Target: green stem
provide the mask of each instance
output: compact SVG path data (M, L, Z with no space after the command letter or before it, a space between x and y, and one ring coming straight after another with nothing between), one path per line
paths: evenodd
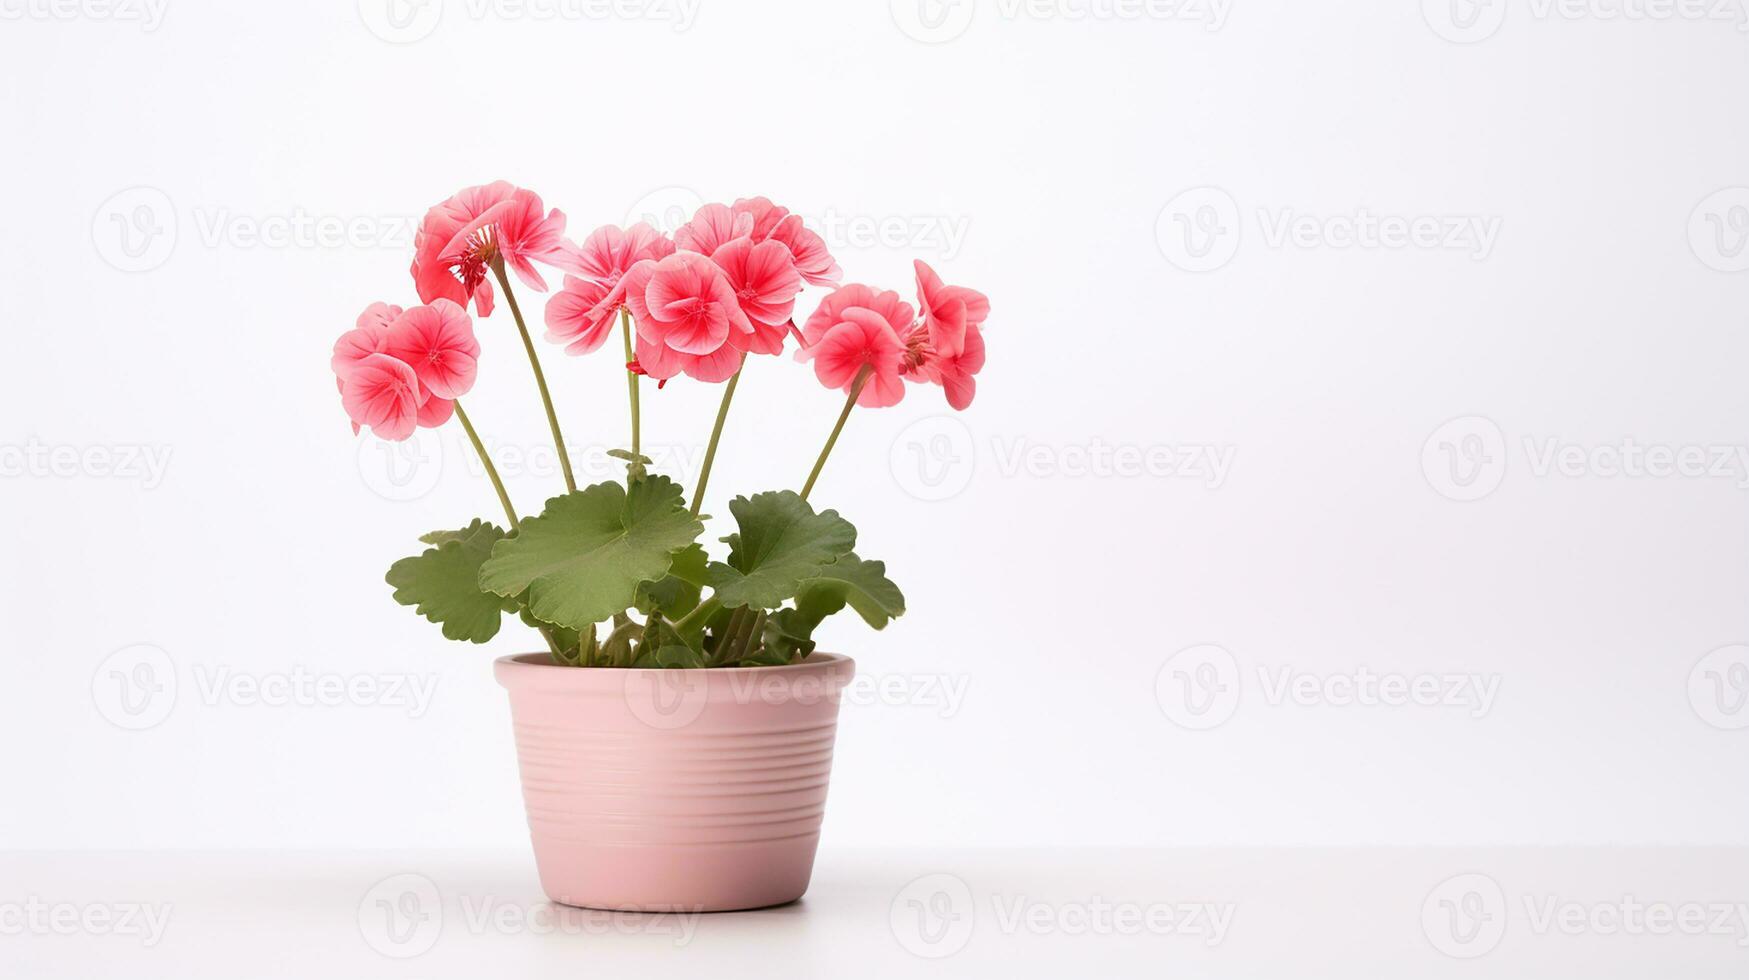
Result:
M519 531L520 523L501 477L476 430L457 399L454 403L454 410L456 415L480 459L497 493L512 531ZM537 629L547 643L555 662L559 661L560 649L550 630L544 626Z
M767 611L761 610L756 613L748 630L747 635L741 646L738 659L744 660L762 646L762 640L763 628L768 617Z
M728 381L721 401L707 448L691 508L691 515L696 518L699 514L728 411L746 361L747 355L743 353L740 364L735 373Z
M850 390L844 406L830 435L804 485L800 493L802 500L807 499L819 476L828 457L844 427L848 417L871 373L871 369L865 366L858 374Z
M512 531L519 530L520 523L499 473L470 420L457 399L454 403L455 414L480 458L501 502Z
M632 453L634 458L630 465L631 472L641 475L643 471L641 452L641 422L639 398L639 378L636 372L631 371L628 366L627 372L631 422ZM629 308L621 307L622 332L626 362L629 366L635 356L632 338L632 323Z
M514 295L501 257L494 257L490 264L503 292L519 332L532 368L556 447L568 491L574 492L577 488L572 466L537 352Z
M703 601L700 605L673 624L675 631L684 636L691 632L701 630L704 625L721 607L721 601L713 597Z

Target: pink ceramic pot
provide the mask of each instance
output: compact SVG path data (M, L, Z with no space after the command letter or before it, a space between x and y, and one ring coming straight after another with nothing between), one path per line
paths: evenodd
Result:
M841 690L853 676L854 662L840 655L816 653L800 664L779 667L655 670L562 667L542 653L501 658L494 664L497 679L509 692L526 808L542 887L556 903L600 909L711 911L757 908L796 900L808 887L826 800Z

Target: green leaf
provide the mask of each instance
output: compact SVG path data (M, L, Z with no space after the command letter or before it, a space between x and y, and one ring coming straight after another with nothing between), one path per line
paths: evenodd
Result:
M836 612L847 603L874 629L883 629L891 619L904 614L904 598L898 587L885 576L885 564L880 561L865 561L852 553L844 556L814 577L801 584L796 605L799 610L820 612L815 624L826 615Z
M698 606L702 593L701 586L706 583L707 555L701 546L694 544L675 553L669 574L658 582L640 584L636 607L646 615L659 611L671 619L677 619Z
M777 491L735 498L729 506L740 531L722 539L732 546L728 563L711 563L709 583L724 605L774 609L796 594L803 581L820 575L823 569L854 548L856 533L854 527L832 510L817 513L793 491Z
M436 545L417 556L399 560L389 569L385 580L395 588L394 599L439 624L446 638L484 644L499 632L506 603L498 596L481 590L479 583L479 570L497 544L506 538L505 530L477 519L466 530L434 533L424 537Z
M812 634L824 619L849 605L870 625L879 630L904 612L904 599L898 587L885 577L885 565L879 561L867 561L848 553L819 575L802 583L794 608L783 608L768 618L761 638L765 648L788 663L806 656L816 648Z
M812 630L818 625L818 620L810 621L796 610L787 608L778 611L769 617L763 630L758 656L779 663L791 663L813 652L816 644L811 637Z
M701 668L707 666L707 662L701 646L694 645L681 636L661 614L653 614L646 623L634 665L641 667L674 668Z
M635 605L640 584L659 580L669 573L676 552L692 544L704 527L686 511L680 487L665 477L657 476L633 482L630 492L616 482L605 482L549 500L541 515L524 521L517 536L500 541L480 569L479 587L507 598L526 592L529 609L539 620L580 630Z

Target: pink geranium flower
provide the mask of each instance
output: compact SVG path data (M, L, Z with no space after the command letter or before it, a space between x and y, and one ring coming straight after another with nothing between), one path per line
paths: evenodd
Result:
M330 364L338 379L343 380L354 365L368 355L385 351L390 323L404 312L400 306L377 302L367 307L357 318L354 329L342 335L334 346Z
M865 407L883 407L897 404L905 395L901 377L906 349L900 333L910 329L915 311L893 291L877 291L863 284L849 284L829 294L803 326L804 349L797 354L799 360L812 360L817 378L827 387L849 391L866 368L868 375L856 403Z
M739 367L739 350L730 341L731 335L741 335L741 343L755 331L724 271L701 254L681 250L661 260L638 262L623 278L619 288L635 319L637 338L637 362L643 372L662 381L683 373L700 381L725 382Z
M388 354L372 353L358 360L343 378L341 390L343 406L355 427L368 426L377 437L398 442L409 438L418 426L422 402L420 385L412 368L404 362Z
M618 226L604 226L591 233L580 247L567 247L568 268L578 272L578 276L566 275L561 289L555 293L546 306L547 339L567 344L567 354L582 355L600 348L610 334L614 320L623 306L624 289L617 289L625 273L639 261L661 259L675 252L675 244L645 223L639 223L622 231ZM603 303L613 293L614 302Z
M737 199L732 209L736 214L752 217L752 224L749 233L755 242L776 241L784 245L790 252L800 275L810 284L823 286L836 284L843 274L830 254L823 239L819 235L804 227L801 217L763 197Z
M592 232L580 246L565 245L562 249L568 260L564 267L585 279L596 281L611 289L634 264L645 259L660 260L676 251L676 244L646 223L640 222L622 230L619 226L605 225Z
M550 298L545 307L546 338L551 341L566 344L566 352L573 355L587 354L601 347L611 332L614 321L623 302L603 303L610 291L608 286L599 281L566 275L560 289Z
M430 305L411 308L396 318L388 328L384 351L412 367L421 385L434 396L443 400L454 400L470 390L475 380L480 347L474 335L471 320L460 306L447 299L439 299Z
M943 387L950 406L957 410L963 410L970 406L975 394L975 376L985 364L985 343L980 328L969 326L963 328L961 350L955 355L940 355L931 344L929 326L919 322L908 338L902 373L907 380L934 383Z
M780 243L768 241L755 244L751 237L733 239L718 249L710 258L723 272L736 296L740 307L754 327L751 334L731 334L730 341L741 351L774 355L781 352L793 313L796 297L802 287L802 280L787 249Z
M564 267L568 262L562 236L565 224L564 214L556 210L544 214L540 196L501 180L487 185L465 188L428 211L415 238L415 257L411 269L421 301L428 303L443 297L465 308L471 299L479 315L489 315L493 304L493 290L486 277L493 261L500 258L527 286L545 292L546 284L531 262L539 261Z
M724 204L712 203L701 206L695 213L693 218L674 232L674 241L677 247L710 256L720 247L732 240L750 235L755 222L751 215L737 213Z
M967 331L979 329L989 313L988 299L982 293L965 287L946 285L930 266L920 260L914 260L919 304L934 352L946 356L958 356L963 348Z

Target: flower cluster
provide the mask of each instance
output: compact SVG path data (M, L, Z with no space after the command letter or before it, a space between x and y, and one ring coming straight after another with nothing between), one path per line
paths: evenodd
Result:
M358 316L355 327L335 343L331 360L345 409L356 433L367 425L378 438L404 441L420 426L435 427L447 421L453 413L454 401L473 387L480 348L465 310L449 299L439 298L429 305L407 309L380 302L371 304Z
M464 189L429 210L416 233L411 275L422 306L408 310L374 303L335 347L333 363L349 418L384 439L406 439L418 425L439 425L451 415L453 401L471 385L478 350L466 309L487 317L496 305L493 276L508 290L507 269L529 288L547 291L536 261L566 273L545 309L546 337L577 356L601 349L618 321L628 324L629 370L664 382L681 374L703 382L723 382L737 374L748 354L779 355L792 334L823 385L851 393L862 407L892 406L903 398L906 382L939 384L955 410L969 406L984 359L982 325L990 304L980 292L946 284L921 260L916 265L917 305L860 283L835 288L798 330L794 307L804 285L835 286L843 274L823 240L795 214L762 196L703 206L670 237L644 223L596 228L579 246L564 237L566 217L529 190L502 181Z

